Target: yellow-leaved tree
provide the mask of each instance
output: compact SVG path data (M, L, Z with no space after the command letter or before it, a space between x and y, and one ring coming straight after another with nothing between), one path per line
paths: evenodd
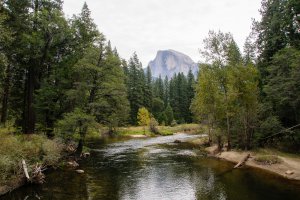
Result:
M138 123L139 125L144 127L144 135L145 133L145 127L149 125L151 117L149 111L144 107L140 108L139 108L137 116Z

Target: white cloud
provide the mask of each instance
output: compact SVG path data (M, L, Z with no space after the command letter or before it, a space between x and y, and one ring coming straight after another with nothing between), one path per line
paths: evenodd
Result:
M121 56L128 60L135 50L144 66L155 57L157 50L164 49L173 49L189 55L195 61L202 60L200 55L197 50L202 47L202 41L207 35L209 30L220 30L224 32L231 32L239 46L242 48L245 39L250 32L250 28L252 23L251 18L259 18L260 0L161 0L85 0L92 12L92 16L98 26L100 31L106 35L107 39L111 40L113 46L116 46ZM80 12L84 0L64 0L64 11L69 16Z

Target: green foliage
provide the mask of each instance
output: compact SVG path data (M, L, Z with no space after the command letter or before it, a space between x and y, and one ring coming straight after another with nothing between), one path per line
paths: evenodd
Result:
M138 111L138 109L144 106L145 101L145 95L144 91L145 85L145 76L142 67L142 65L138 58L136 53L134 53L132 57L130 59L128 65L129 69L127 89L128 89L128 97L130 104L130 111L131 123L133 124L137 124L137 118L136 118Z
M270 117L264 118L264 120L260 122L260 125L258 130L261 138L267 137L267 136L275 133L283 129L283 125L282 127L280 120L279 121L278 117L274 116L271 115Z
M172 120L171 124L170 125L171 127L175 127L177 124L176 120Z
M159 134L159 131L157 127L159 125L155 118L153 117L151 117L149 125L150 131L155 134Z
M257 41L258 46L260 53L259 58L260 62L259 66L258 66L264 79L267 74L265 67L269 65L269 63L274 55L280 50L288 46L299 48L300 35L299 28L300 23L296 21L297 14L299 14L300 10L300 2L296 0L289 0L285 1L275 0L263 0L261 6L260 12L262 17L260 22L255 22L255 29L258 36Z
M264 165L270 165L275 164L282 163L282 161L279 157L271 155L260 155L262 156L257 156L253 159L258 163Z
M21 160L24 159L28 166L29 173L37 163L48 165L54 165L58 163L59 159L61 159L62 152L64 148L64 144L58 139L49 140L45 136L39 135L24 136L22 135L13 135L8 132L1 129L0 134L1 139L0 142L0 183L4 184L8 181L15 178L24 172L20 166Z
M155 118L159 119L161 116L164 110L164 103L162 99L158 98L154 98L152 104L152 111Z
M244 148L250 148L254 129L257 120L258 100L258 74L256 68L251 65L243 66L241 55L237 46L230 33L225 34L221 33L210 32L208 37L205 41L205 49L204 54L211 63L206 65L201 65L201 72L198 79L198 82L195 88L196 93L192 103L191 109L200 121L206 122L209 126L208 131L210 142L215 135L220 149L221 149L223 138L227 137L228 149L232 144L232 136L236 139L234 142L236 146L240 146Z
M263 0L260 11L261 15L261 20L254 23L254 33L257 37L255 42L257 45L258 59L257 66L260 72L261 78L260 82L261 90L261 97L262 105L260 111L260 127L258 130L259 134L265 137L268 135L270 136L284 128L288 128L300 123L298 115L300 109L299 106L299 65L300 33L299 31L300 23L297 17L300 11L300 2L296 0L278 1L280 0ZM280 146L277 142L283 143L291 150L299 151L300 138L298 136L299 129L292 130L288 133L280 134L268 141L263 142L268 143L274 141L273 145Z
M93 116L87 114L81 110L77 108L73 112L65 114L62 120L58 121L57 124L57 132L61 134L63 137L68 138L73 138L75 134L79 134L80 138L84 139L86 134L87 134L89 129L93 128L95 122Z
M166 126L167 117L165 112L161 112L158 117L158 120L159 124L164 126L165 124Z
M285 48L276 53L273 58L270 65L267 69L269 74L266 78L266 84L263 89L267 96L266 96L265 100L272 103L275 115L279 116L281 122L286 126L292 126L300 123L299 117L300 109L300 86L299 82L300 78L300 51L296 49L292 48Z
M167 125L171 125L171 124L174 119L173 111L171 106L170 105L169 103L168 106L166 108L164 114L165 112L166 118L166 122L165 120L166 124Z

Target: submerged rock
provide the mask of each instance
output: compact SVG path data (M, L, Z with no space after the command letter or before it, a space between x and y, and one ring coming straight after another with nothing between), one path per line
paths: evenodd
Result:
M174 143L181 143L183 141L179 140L175 140Z
M90 156L90 153L88 152L84 153L83 153L79 156L85 158L86 158Z
M79 164L75 161L69 161L68 163L67 161L67 166L75 168L79 166Z
M79 169L74 171L78 172L76 173L83 174L84 172L84 170L81 170Z

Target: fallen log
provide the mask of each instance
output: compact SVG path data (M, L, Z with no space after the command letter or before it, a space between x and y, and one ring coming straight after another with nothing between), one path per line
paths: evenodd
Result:
M24 159L22 159L22 163L23 169L25 176L27 179L27 181L30 181L30 178L28 173L28 169L26 163Z
M43 184L45 181L45 176L43 172L45 169L46 168L42 166L44 165L36 164L35 166L31 173L32 176L30 178L28 171L28 169L26 163L24 159L22 159L22 165L25 176L27 180L27 182L32 183L39 184Z
M39 184L43 184L45 181L45 176L43 172L46 169L43 166L43 165L36 164L36 165L32 173L32 180L31 178L32 183Z
M251 154L247 154L239 163L234 166L234 168L237 168L245 164L245 162L249 159L250 155Z

